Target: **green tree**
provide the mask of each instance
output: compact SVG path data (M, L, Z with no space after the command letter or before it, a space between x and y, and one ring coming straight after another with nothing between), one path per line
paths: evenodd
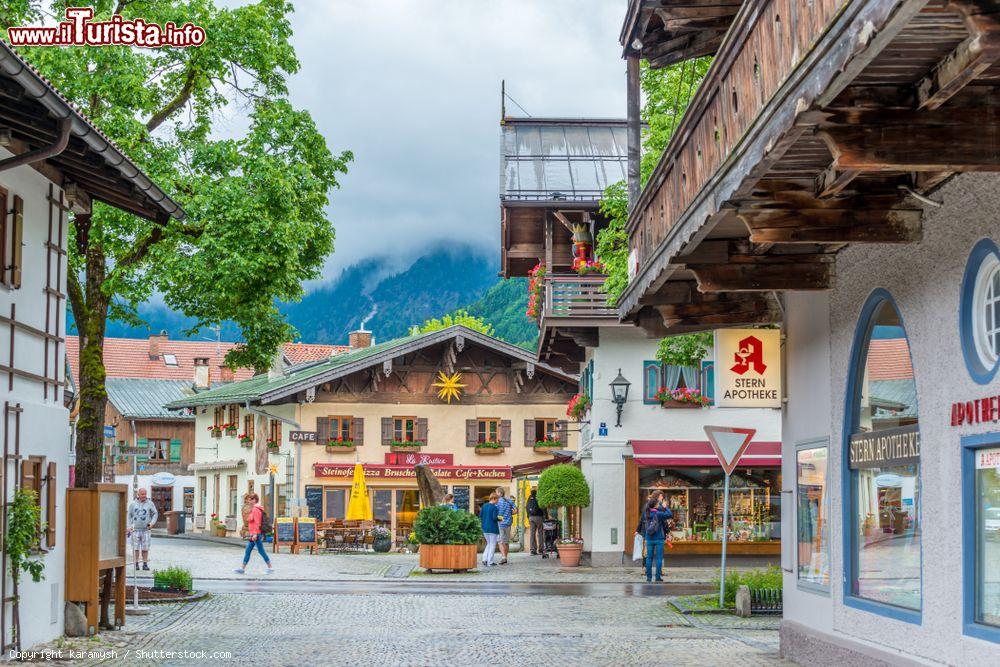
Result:
M292 338L295 332L275 308L275 302L301 299L303 281L318 277L324 258L333 250L334 230L325 212L331 190L353 156L349 152L333 155L308 112L296 109L287 99L286 79L300 68L291 44L290 4L284 0L261 0L235 8L219 8L210 0L159 0L155 2L96 0L94 20L107 20L115 13L160 24L192 22L205 28L207 39L202 47L183 49L133 49L124 47L24 49L26 57L126 152L153 179L185 207L187 219L151 222L95 202L92 213L70 220L68 300L81 337L76 482L81 487L99 480L105 402L103 344L108 317L139 325L136 306L158 293L168 306L197 319L196 329L230 319L240 327L244 342L227 355L227 364L265 369L281 343ZM61 17L70 1L7 0L0 28L38 19L42 13ZM226 114L236 114L245 129L235 132Z
M418 333L426 333L443 329L456 325L460 325L490 336L494 336L494 330L493 326L485 322L483 317L478 317L471 315L464 309L460 309L451 314L447 314L439 318L434 318L426 320L423 324L416 328Z

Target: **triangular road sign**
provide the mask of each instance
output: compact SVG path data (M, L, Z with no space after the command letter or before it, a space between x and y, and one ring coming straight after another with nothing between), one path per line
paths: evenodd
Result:
M705 426L704 430L719 461L727 476L731 474L756 433L756 429L718 426Z

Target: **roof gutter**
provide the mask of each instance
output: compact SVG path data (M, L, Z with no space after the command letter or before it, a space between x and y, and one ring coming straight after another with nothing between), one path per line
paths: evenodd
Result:
M0 173L20 166L26 165L59 155L65 150L68 145L72 122L68 117L59 120L59 135L53 144L4 159L0 161Z
M300 425L297 421L268 413L262 410L252 407L248 401L245 401L244 408L250 413L270 419L276 420L294 427L298 429L302 427Z

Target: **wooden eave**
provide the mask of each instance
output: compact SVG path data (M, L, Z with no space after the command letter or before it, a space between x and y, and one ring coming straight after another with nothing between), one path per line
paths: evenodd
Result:
M787 289L828 289L835 279L835 253L853 243L912 243L921 240L921 205L910 193L928 194L953 174L965 171L1000 171L1000 6L993 0L946 4L937 0L850 0L807 3L790 0L749 0L631 214L627 227L640 267L620 301L620 315L661 333L781 318L769 295ZM777 32L773 27L778 17L797 17L799 31ZM764 68L757 53L772 53L772 62Z
M689 59L713 54L718 50L726 33L743 4L743 0L631 0L626 15L620 35L625 57L634 54L647 61L654 68L664 67Z

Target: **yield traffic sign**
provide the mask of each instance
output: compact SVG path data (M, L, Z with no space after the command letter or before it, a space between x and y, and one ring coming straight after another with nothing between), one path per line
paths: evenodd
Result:
M756 432L756 429L718 426L705 426L704 429L714 451L717 456L724 471L727 476L732 473L741 457L746 450Z

